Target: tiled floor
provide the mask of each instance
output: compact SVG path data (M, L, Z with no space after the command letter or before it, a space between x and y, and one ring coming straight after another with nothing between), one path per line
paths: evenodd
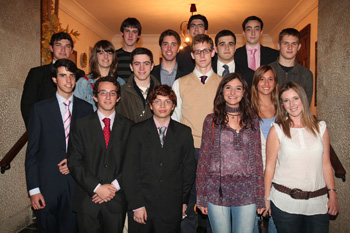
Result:
M24 229L18 232L19 233L38 233L38 231L36 227L36 224L34 223L28 226Z

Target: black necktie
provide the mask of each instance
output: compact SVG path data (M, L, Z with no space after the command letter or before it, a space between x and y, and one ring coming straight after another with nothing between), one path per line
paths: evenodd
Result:
M222 77L225 77L228 73L229 75L229 69L228 65L224 64L226 65L223 65L224 70L222 74Z

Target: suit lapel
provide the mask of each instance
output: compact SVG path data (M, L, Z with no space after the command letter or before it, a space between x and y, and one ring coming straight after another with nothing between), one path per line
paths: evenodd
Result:
M52 99L51 97L50 105L52 109L51 111L52 113L52 117L51 115L50 119L52 122L52 124L57 125L62 133L63 138L65 138L64 133L64 127L61 113L58 101L55 95Z
M92 119L91 126L92 132L95 132L96 136L96 139L100 145L101 146L104 148L106 147L105 142L104 136L103 134L103 130L100 123L97 113L97 111L91 115Z
M153 117L149 118L147 121L146 133L147 131L149 143L151 143L150 145L154 144L154 147L159 148L161 148L161 146L158 131L155 124Z
M177 134L174 123L172 119L170 119L169 125L167 131L164 143L163 148L168 148L172 146L177 144L176 140L176 134Z

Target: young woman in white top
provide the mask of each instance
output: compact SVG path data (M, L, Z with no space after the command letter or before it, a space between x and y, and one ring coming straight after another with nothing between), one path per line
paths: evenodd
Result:
M266 155L267 157L265 173L265 188L266 212L272 215L278 231L284 233L315 232L319 233L328 232L329 226L329 215L336 215L339 209L332 168L330 160L330 152L329 135L328 130L324 121L317 121L312 115L308 105L308 101L304 90L299 84L292 82L288 82L283 85L279 92L279 104L277 110L276 122L270 130L267 141Z
M267 65L262 65L255 71L252 84L251 93L251 100L253 108L259 117L259 122L261 133L261 143L263 164L265 170L266 158L266 139L273 122L275 122L275 118L277 110L278 100L278 79L275 70L271 66ZM277 230L272 218L273 217L268 217L268 233L277 233ZM259 229L258 224L261 215L256 214L256 217L254 229L254 233L259 233Z

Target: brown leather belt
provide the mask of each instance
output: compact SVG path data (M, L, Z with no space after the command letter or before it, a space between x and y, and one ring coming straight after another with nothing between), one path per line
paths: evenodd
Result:
M291 189L285 186L274 183L273 184L274 188L279 191L283 193L285 193L289 195L294 199L303 199L307 200L307 199L316 197L321 196L325 194L327 194L327 187L322 188L318 190L311 192L303 191L297 188Z

